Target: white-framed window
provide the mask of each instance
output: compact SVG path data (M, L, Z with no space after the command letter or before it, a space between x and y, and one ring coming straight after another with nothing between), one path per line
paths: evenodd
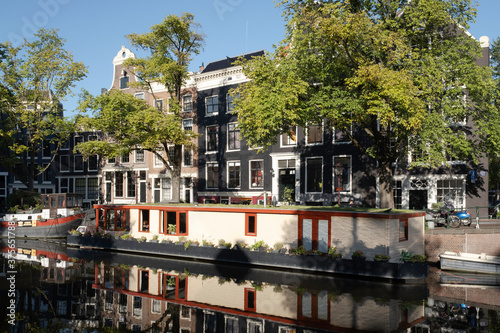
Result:
M66 193L70 192L70 188L69 186L70 182L69 178L60 178L59 181L59 188L61 193Z
M340 155L333 157L333 192L338 192L340 189L340 192L351 192L352 188L352 160L351 156ZM337 163L342 167L342 174L340 175L335 174L335 170Z
M69 169L70 160L70 156L68 155L60 155L60 172L69 172L70 168Z
M74 146L76 147L79 143L83 143L84 141L84 137L80 135L76 135L75 137L74 135Z
M78 154L76 155L74 155L74 171L77 172L83 172L84 170L83 156Z
M97 171L98 169L98 155L88 156L88 171Z
M192 131L193 129L193 119L191 118L187 118L189 119L183 119L182 122L183 130L186 131Z
M233 97L229 92L226 96L226 107L227 113L230 113L236 111L234 107L234 99L235 99L239 98L239 94Z
M163 162L159 156L157 154L159 154L163 156L164 155L164 151L162 150L158 150L156 154L152 154L154 155L154 167L156 168L160 168L164 166L163 163Z
M261 322L256 321L252 320L247 320L247 331L245 332L252 333L263 333L263 323Z
M140 149L135 151L135 162L138 163L143 163L145 161L144 156L144 150Z
M218 114L218 96L216 95L212 96L210 96L205 98L205 104L206 114L207 116L216 115Z
M85 195L87 191L87 183L86 178L75 178L75 193L82 194L84 198L86 197Z
M441 179L437 180L437 202L442 203L446 203L450 202L457 209L465 207L465 183L464 179L458 178L450 178L448 179Z
M306 160L306 193L319 193L323 192L323 157L307 157Z
M323 144L323 124L321 123L319 124L311 124L307 127L306 132L306 144L309 145L319 145Z
M143 92L139 93L135 93L134 95L136 98L144 100L145 99L144 94Z
M347 144L351 143L351 141L349 137L340 129L332 128L333 143L336 144ZM351 124L349 131L352 136L352 126Z
M193 150L184 146L183 147L183 166L189 167L187 166L193 166Z
M228 188L240 188L241 186L241 168L240 161L228 161L227 164L227 170Z
M225 321L225 332L238 332L239 330L238 323L238 319L237 317L229 316L226 315L224 319Z
M281 134L281 139L280 141L281 147L294 146L296 146L297 142L297 128L296 126L289 129L289 133L285 133Z
M182 96L182 111L185 112L189 112L193 111L193 96L191 95L186 95Z
M160 112L163 111L163 99L156 99L155 102L155 106Z
M162 301L157 299L152 299L151 302L151 312L153 313L157 313L157 314L161 312L161 305Z
M130 158L128 153L124 153L121 157L121 163L125 164L130 163Z
M219 168L218 163L214 162L208 162L206 165L206 188L209 189L217 189L219 186Z
M218 126L216 125L211 125L206 127L206 151L209 152L216 152L218 148Z
M262 188L264 185L264 161L262 160L251 160L250 162L249 160L250 168L250 175L249 173L250 179L250 187L253 188Z
M240 129L238 128L237 123L228 123L227 128L227 138L228 142L227 143L227 150L229 151L240 150L241 145L240 144Z

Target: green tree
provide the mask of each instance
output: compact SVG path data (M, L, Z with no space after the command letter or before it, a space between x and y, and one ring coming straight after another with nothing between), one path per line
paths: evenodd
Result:
M71 91L77 81L81 80L86 76L87 71L83 63L74 61L71 53L64 49L65 40L58 36L57 30L48 30L40 29L34 36L33 41L25 40L23 44L18 47L14 47L8 42L0 45L1 55L4 59L0 63L0 132L3 151L0 164L14 174L26 187L28 191L33 190L35 179L48 169L62 144L67 140L73 129L72 123L63 117L62 102ZM51 147L52 160L42 167L38 162L38 157L44 147Z
M380 186L380 202L382 207L393 207L393 163L409 163L407 167L439 167L450 158L465 159L474 163L487 151L493 151L500 141L499 114L492 101L494 87L490 69L476 64L481 55L480 44L462 30L476 13L469 0L331 1L309 1L283 0L280 4L284 9L286 20L286 37L273 52L242 63L245 75L252 80L233 91L239 97L236 101L240 129L250 145L266 147L274 143L278 135L297 125L304 127L325 120L327 125L343 132L360 152L376 159ZM406 158L410 152L414 157L410 162ZM352 133L362 133L365 140ZM476 128L471 130L472 121Z
M203 34L197 32L198 25L194 21L193 15L186 13L179 17L171 14L165 18L162 23L152 26L150 33L140 34L131 34L127 36L133 45L140 48L148 53L148 57L127 59L124 63L140 79L135 86L147 90L154 96L152 83L159 83L165 86L170 94L169 105L169 112L161 111L153 107L149 107L143 102L119 92L113 91L106 95L95 98L87 95L87 103L81 105L85 108L90 108L98 111L93 120L88 122L91 128L102 130L109 135L112 140L105 142L92 142L79 145L78 149L87 155L97 153L107 156L117 156L133 149L143 149L154 153L163 163L170 172L172 177L172 201L180 201L180 181L182 158L182 146L191 147L195 146L193 139L198 136L192 131L183 131L180 113L181 109L180 102L181 90L188 77L188 67L193 54L198 54L202 48L204 40ZM167 152L166 157L162 156L161 151Z
M495 81L496 88L495 101L496 108L500 108L500 38L496 38L492 43L490 48L490 52L491 56L490 61L491 67L493 71L493 77ZM498 186L500 186L500 156L490 155L489 176L489 188L493 190L497 190L495 200L498 198ZM500 147L496 149L500 149Z

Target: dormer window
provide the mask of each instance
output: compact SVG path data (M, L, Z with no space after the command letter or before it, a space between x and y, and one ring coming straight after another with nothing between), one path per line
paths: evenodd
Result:
M129 78L127 73L124 69L122 72L122 77L120 79L120 89L124 89L128 88L128 86Z

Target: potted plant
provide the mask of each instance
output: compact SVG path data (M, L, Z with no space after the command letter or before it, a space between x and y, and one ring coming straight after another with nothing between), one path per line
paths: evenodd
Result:
M357 250L352 254L351 258L354 260L362 261L366 260L366 257L362 251L358 250Z
M286 251L286 249L284 249L284 244L280 242L273 244L273 251L271 252L276 253L282 253Z
M391 257L389 255L383 254L377 254L374 256L374 260L380 262L388 262Z
M152 242L157 243L159 242L158 237L159 239L159 236L155 234L151 240L149 241Z
M329 255L334 259L341 259L342 257L342 253L337 251L337 247L330 247L328 251L328 255Z
M266 251L268 247L266 243L262 240L255 243L251 246L252 251Z

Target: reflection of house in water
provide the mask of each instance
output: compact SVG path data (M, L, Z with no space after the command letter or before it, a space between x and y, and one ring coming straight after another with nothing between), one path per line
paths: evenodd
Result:
M133 330L146 330L157 324L153 332L173 331L182 332L298 332L307 327L317 332L328 331L363 330L377 332L391 332L407 329L424 320L424 309L423 300L415 302L411 306L401 307L401 301L393 299L381 299L367 295L361 296L347 293L340 294L326 285L316 288L295 287L287 283L285 276L282 284L272 284L254 281L203 275L191 274L187 271L182 272L150 269L139 266L108 266L102 263L96 265L96 282L94 286L104 303L102 318L104 325L110 327L121 327Z
M16 264L15 271L16 285L16 312L20 317L24 317L24 321L17 321L16 325L21 333L28 323L33 327L48 328L55 317L77 328L83 326L92 326L92 321L95 317L97 308L95 294L92 284L95 278L93 265L71 262L66 254L66 247L58 244L31 240L26 241L19 239L16 243L17 247L14 259ZM8 257L6 244L7 240L1 239L0 244L3 254L0 258L0 279L5 280L6 273L13 270L7 264ZM7 328L0 325L0 331L5 332ZM87 308L93 311L86 312Z

